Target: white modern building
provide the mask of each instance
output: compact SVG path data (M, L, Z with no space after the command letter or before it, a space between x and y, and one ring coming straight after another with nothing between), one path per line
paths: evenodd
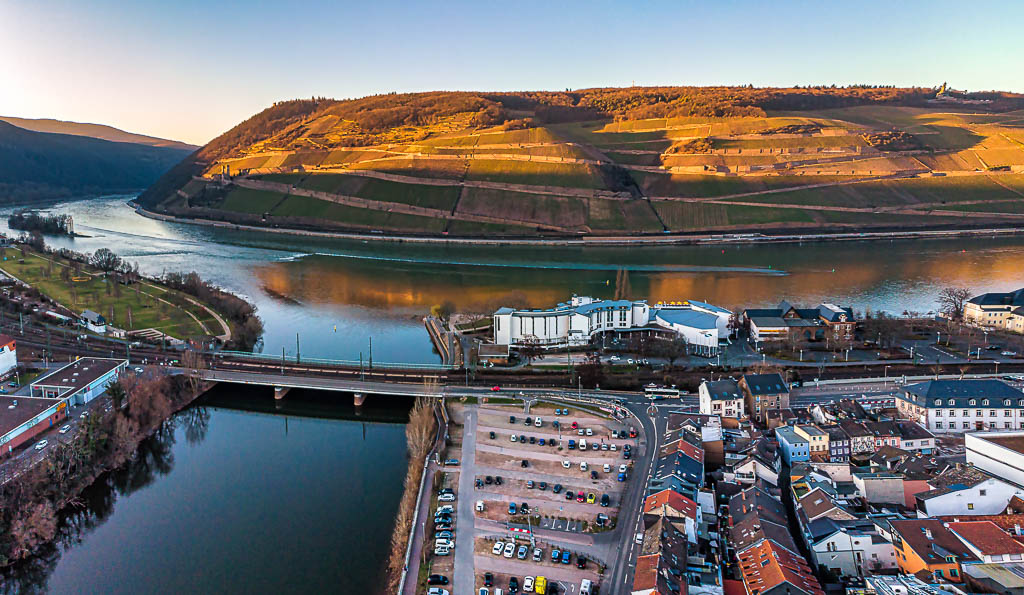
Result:
M1024 486L1024 431L1012 432L981 432L965 434L965 445L967 462L988 473L1019 486Z
M704 415L717 415L723 417L741 418L745 417L744 402L744 397L737 382L731 378L717 381L703 381L698 389L699 397L699 412Z
M12 337L0 334L0 379L4 379L15 373L17 367L16 340Z
M573 296L570 300L549 309L535 310L518 310L506 307L496 311L493 316L494 344L515 347L534 345L544 348L582 347L589 344L601 333L626 333L646 330L660 333L673 332L687 341L696 355L717 356L720 342L728 339L731 312L713 305L695 301L661 303L651 306L646 301L606 300L584 296Z

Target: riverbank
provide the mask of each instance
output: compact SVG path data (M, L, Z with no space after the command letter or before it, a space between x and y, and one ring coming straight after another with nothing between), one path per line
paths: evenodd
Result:
M35 465L25 466L0 488L0 569L31 557L56 538L59 531L59 514L65 508L77 505L81 494L103 474L119 468L128 462L144 439L156 433L170 417L187 406L207 389L207 385L194 383L182 376L161 376L142 378L130 374L107 390L114 406L102 414L98 408L78 425L78 431L72 440L55 444L48 450L48 456Z
M905 239L936 239L962 237L1006 237L1024 235L1024 228L972 228L819 233L767 235L760 233L730 233L686 235L668 233L657 236L584 236L572 238L458 237L356 232L332 232L240 224L199 218L187 218L150 211L131 201L131 205L139 215L157 220L241 231L260 232L325 239L335 239L399 243L477 246L501 246L592 247L748 244L770 243L774 244Z

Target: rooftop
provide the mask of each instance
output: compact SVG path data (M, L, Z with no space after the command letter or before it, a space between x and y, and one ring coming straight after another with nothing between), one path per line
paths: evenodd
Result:
M669 324L677 324L703 330L717 330L718 318L716 315L696 310L684 309L670 308L668 309L660 309L653 313L655 317Z
M710 381L706 381L702 384L706 389L712 400L734 400L742 398L738 384L734 379L727 379L726 380Z
M21 396L10 396L2 395L0 399L0 436L4 435L55 404L56 400ZM16 401L17 405L13 406Z
M750 548L738 556L743 581L751 595L768 591L787 582L802 591L810 595L824 595L820 585L809 567L803 558L790 552L771 541L764 541L760 545Z
M936 519L914 519L910 520L890 520L890 526L900 535L904 542L916 552L925 563L944 563L947 555L953 555L961 562L975 562L979 560L949 529L945 527L943 521Z
M963 541L972 546L984 555L993 555L1024 554L1024 545L1014 539L993 522L989 521L949 522L948 527Z
M643 513L661 514L665 506L682 513L689 518L696 519L697 506L695 502L689 498L671 489L666 489L648 496L644 501L643 506Z
M991 379L967 379L963 380L932 380L905 386L905 392L916 397L915 401L921 406L931 406L944 407L948 406L947 402L941 402L936 405L933 399L965 399L989 397L995 399L1019 399L1023 396L1022 392L999 380ZM956 407L964 406L963 402L957 402Z
M33 386L52 387L77 390L79 388L89 386L98 379L125 363L124 360L101 358L81 358L46 376L38 379L32 383Z
M747 374L743 376L748 389L752 395L758 395L781 394L789 393L789 387L780 374L775 373L771 374Z
M992 434L981 433L979 434L972 434L972 436L995 444L1024 455L1024 433Z

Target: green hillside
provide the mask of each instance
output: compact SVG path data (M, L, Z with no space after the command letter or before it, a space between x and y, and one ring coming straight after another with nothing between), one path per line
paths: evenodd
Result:
M873 87L779 89L668 87L525 93L450 93L390 94L343 101L316 99L277 103L212 141L155 183L139 199L148 209L177 216L292 228L480 236L525 236L634 235L667 233L930 228L1016 224L1024 208L1024 99L1008 94L937 96L935 90Z

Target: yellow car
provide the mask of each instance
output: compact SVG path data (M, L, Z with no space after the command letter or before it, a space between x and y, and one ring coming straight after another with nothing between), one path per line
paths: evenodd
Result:
M542 576L537 576L534 585L534 592L541 595L546 595L546 577Z
M586 500L588 504L594 504L596 501L596 497L594 493L589 493L587 496L587 500Z

